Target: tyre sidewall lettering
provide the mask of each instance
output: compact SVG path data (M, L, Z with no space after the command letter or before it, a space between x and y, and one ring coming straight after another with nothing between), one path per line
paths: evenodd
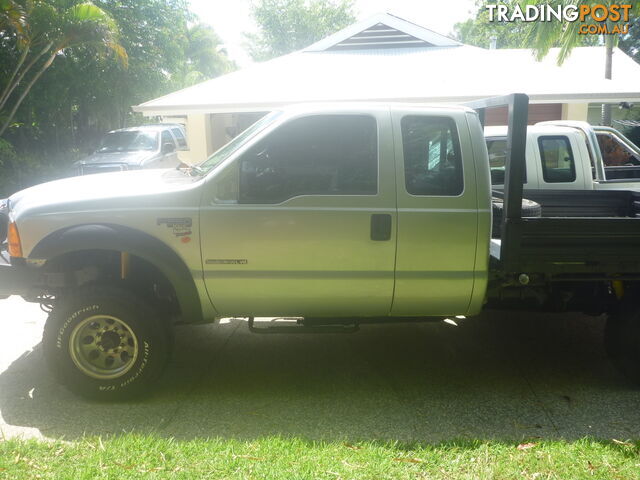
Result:
M74 322L79 316L86 313L93 312L100 309L100 305L90 305L92 306L85 307L81 309L76 311L70 315L60 328L56 339L56 347L59 349L65 349L63 338L70 324Z

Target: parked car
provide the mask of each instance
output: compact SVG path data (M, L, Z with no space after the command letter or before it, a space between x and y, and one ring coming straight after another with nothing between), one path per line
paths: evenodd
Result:
M147 168L169 168L177 166L180 162L176 151L188 149L184 127L178 124L159 124L127 128L112 131L104 135L97 150L89 157L74 163L74 174L81 175Z
M570 121L552 121L538 123L527 128L526 169L524 188L528 190L596 190L613 189L640 190L640 148L618 131L610 127L592 126L586 122ZM506 139L507 127L485 127L485 135L489 156L492 183L494 187L500 189L504 184L507 143Z
M125 172L60 180L25 189L8 198L10 264L0 266L0 295L18 294L51 310L44 329L43 351L56 377L75 393L103 399L121 398L147 392L167 364L174 324L212 322L221 317L247 317L250 330L265 333L356 331L359 324L442 320L479 314L485 308L607 314L606 347L615 365L635 382L640 382L640 231L638 191L580 191L600 213L615 204L603 218L572 218L572 195L566 195L555 217L522 218L522 193L528 97L519 94L475 103L468 107L366 104L299 105L268 114L197 167ZM505 162L508 167L500 239L491 239L492 217L490 169L481 121L485 108L509 105L514 121L508 136L512 146ZM258 326L254 317L298 317L298 325Z

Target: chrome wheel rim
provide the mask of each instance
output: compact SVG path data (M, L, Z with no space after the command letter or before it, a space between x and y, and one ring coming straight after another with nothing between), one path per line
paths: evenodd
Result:
M138 356L138 340L130 327L119 318L107 315L94 315L83 320L72 330L69 341L69 353L74 363L82 372L91 377L102 380L108 380L122 376L132 368Z

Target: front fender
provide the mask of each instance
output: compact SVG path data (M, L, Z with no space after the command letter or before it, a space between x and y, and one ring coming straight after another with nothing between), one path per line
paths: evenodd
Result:
M199 323L203 321L203 312L199 294L192 275L189 269L177 253L160 240L148 234L125 226L109 224L91 224L72 227L49 234L44 238L32 249L28 259L43 260L49 260L62 255L83 250L104 250L128 252L149 262L164 274L171 283L175 291L183 315L188 322Z

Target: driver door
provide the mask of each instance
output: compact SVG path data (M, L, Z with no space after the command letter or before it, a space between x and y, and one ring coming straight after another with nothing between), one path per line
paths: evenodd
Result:
M369 316L388 315L391 308L394 280L396 229L395 184L381 179L395 177L389 111L376 113L317 115L289 120L256 143L210 180L201 208L201 240L205 283L212 302L220 315L253 316Z

